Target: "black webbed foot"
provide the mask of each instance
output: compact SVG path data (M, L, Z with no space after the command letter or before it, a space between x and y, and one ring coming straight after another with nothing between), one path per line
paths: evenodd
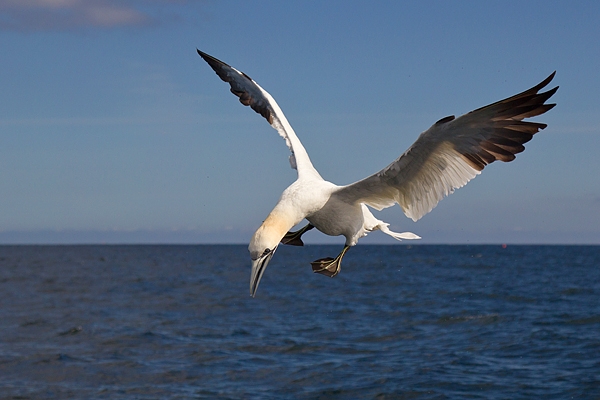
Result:
M301 241L301 236L306 232L314 228L313 224L309 224L297 231L285 233L287 234L281 239L281 243L283 244L297 246L303 246L304 244L302 240Z
M345 246L341 253L335 258L328 257L316 260L311 263L312 268L313 272L322 274L329 277L334 277L340 272L341 268L341 261L345 253L349 248L351 246Z

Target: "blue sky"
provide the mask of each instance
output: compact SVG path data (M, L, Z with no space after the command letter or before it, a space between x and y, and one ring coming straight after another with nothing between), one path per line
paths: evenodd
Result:
M197 47L247 73L276 98L323 176L338 184L350 183L380 170L404 151L430 124L447 115L458 115L529 88L556 70L556 108L536 120L549 124L512 163L495 163L415 224L396 206L378 214L396 230L409 230L423 236L422 243L600 243L600 130L598 121L600 77L600 2L469 2L265 1L3 0L0 7L0 243L246 243L295 176L288 163L286 145L261 117L242 105L195 52ZM342 243L344 238L328 238L314 230L307 235L309 243ZM386 235L374 233L360 243L393 243Z

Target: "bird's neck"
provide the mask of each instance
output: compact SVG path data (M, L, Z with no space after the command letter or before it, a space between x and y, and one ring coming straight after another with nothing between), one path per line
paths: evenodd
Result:
M277 207L273 210L272 210L259 229L264 233L262 234L267 234L279 240L294 226L300 221L296 222L294 216L288 213L281 209L281 207Z

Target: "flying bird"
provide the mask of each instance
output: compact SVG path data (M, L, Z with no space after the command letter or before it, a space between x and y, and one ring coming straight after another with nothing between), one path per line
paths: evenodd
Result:
M340 186L323 179L313 165L305 149L273 97L246 74L197 49L199 54L224 82L229 83L232 92L244 106L249 106L266 119L285 141L291 152L289 159L292 168L297 170L298 178L282 194L277 204L254 234L249 245L252 266L249 293L254 297L260 281L279 244L302 246L301 235L314 228L329 236L345 236L345 245L338 256L319 259L311 263L314 272L334 278L340 271L342 258L350 247L356 245L359 239L373 231L378 230L398 240L421 238L410 232L397 233L390 230L388 224L374 217L368 207L380 210L398 203L407 217L416 221L432 210L441 199L463 186L479 174L485 166L497 160L508 162L515 159L515 154L525 151L523 144L548 125L541 123L523 120L540 115L556 106L544 103L557 91L558 87L540 93L553 79L555 72L537 85L521 93L470 112L459 117L449 116L441 119L421 134L412 146L384 169L350 185ZM305 219L309 222L306 226L295 232L289 230Z

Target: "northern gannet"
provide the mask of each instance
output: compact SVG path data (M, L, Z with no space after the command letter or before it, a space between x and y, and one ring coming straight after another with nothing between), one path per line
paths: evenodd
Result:
M433 209L441 199L463 186L479 174L485 166L497 160L508 162L515 159L515 154L525 151L523 144L548 125L522 120L540 115L553 108L556 104L544 104L559 88L537 93L554 79L555 72L536 86L521 93L470 112L459 117L449 116L441 119L420 135L414 144L398 158L382 170L366 178L349 185L339 186L323 179L313 166L305 149L273 97L246 74L197 49L199 55L206 61L222 80L230 84L232 93L239 97L239 101L263 116L285 141L291 152L289 159L292 168L297 170L298 178L282 194L277 204L254 234L248 246L252 262L250 293L253 298L265 269L280 243L302 246L301 235L314 227L328 235L345 237L345 246L336 258L322 258L311 263L314 272L333 277L339 273L342 257L362 237L375 230L379 230L398 240L421 238L410 232L396 233L388 228L389 224L375 218L367 206L380 210L399 203L406 216L416 221ZM310 223L294 233L289 230L305 219Z

